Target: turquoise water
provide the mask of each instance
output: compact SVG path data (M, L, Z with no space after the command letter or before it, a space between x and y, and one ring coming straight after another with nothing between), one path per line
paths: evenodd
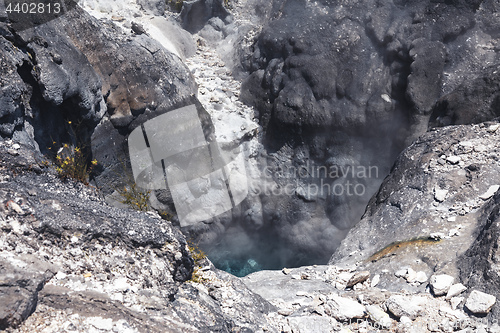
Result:
M231 259L221 260L216 263L214 261L214 265L218 268L236 276L241 277L245 276L251 273L262 270L262 266L254 259L251 258L246 260L239 260Z

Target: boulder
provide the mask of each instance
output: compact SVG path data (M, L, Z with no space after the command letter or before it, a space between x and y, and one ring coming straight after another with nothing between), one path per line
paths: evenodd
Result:
M168 109L191 98L196 92L196 85L189 71L179 58L164 49L162 45L144 34L126 36L113 23L99 21L77 6L65 13L62 19L53 20L12 35L7 28L6 23L2 23L1 38L5 44L2 54L10 65L1 67L5 74L13 77L8 81L13 93L3 95L2 101L12 106L4 108L0 116L6 121L2 126L5 135L14 135L44 152L56 151L65 143L84 147L87 152L102 163L101 170L107 171L97 177L97 183L106 193L113 192L112 184L127 157L123 147L127 134L142 121L133 123L136 118L145 113L151 115ZM96 142L92 135L102 141Z
M54 269L51 264L46 261L41 261L34 257L29 255L17 255L10 253L0 252L0 265L2 273L1 277L2 281L0 288L0 329L5 329L9 327L17 327L30 315L35 311L38 300L38 293L49 279L55 274Z
M330 315L336 319L340 321L349 321L356 318L363 318L365 315L365 306L361 305L356 301L343 297L332 295L327 303Z
M366 305L366 310L371 320L377 325L382 328L389 328L391 327L393 322L389 315L380 308L382 307L375 305L368 305L367 307Z
M488 314L493 306L496 302L496 297L476 290L473 290L467 299L465 305L466 308L473 313L479 315L483 315Z
M454 277L449 275L444 274L440 274L438 275L433 275L430 280L430 285L435 296L441 296L447 294L454 281Z
M413 320L420 316L424 310L423 306L426 302L425 298L419 297L411 297L400 295L392 295L385 303L385 305L392 314L398 318L405 317L405 316Z
M223 0L191 0L183 2L182 9L179 17L182 27L186 30L192 33L195 33L202 29L211 18L217 18L224 20L229 14L229 13L224 6Z
M451 299L459 295L468 289L462 284L460 283L457 284L453 284L449 289L446 295L446 299L450 300Z

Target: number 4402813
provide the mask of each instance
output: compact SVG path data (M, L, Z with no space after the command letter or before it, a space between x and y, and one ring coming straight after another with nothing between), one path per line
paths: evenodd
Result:
M9 14L13 13L34 14L59 14L61 11L61 4L56 2L57 3L38 3L35 2L31 3L9 3L5 10Z

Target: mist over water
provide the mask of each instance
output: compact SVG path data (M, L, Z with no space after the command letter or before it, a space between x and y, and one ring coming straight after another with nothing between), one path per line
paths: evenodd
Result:
M243 276L261 270L276 270L316 264L326 264L348 232L361 218L369 200L378 189L383 179L389 171L391 159L382 159L380 165L370 165L364 158L373 156L374 151L356 156L339 155L336 160L328 164L320 164L308 159L302 163L277 165L268 161L259 165L260 178L250 180L250 196L230 213L214 222L222 229L216 236L201 237L200 247L204 250L216 267L237 276Z
M206 248L207 255L216 267L237 276L241 277L260 270L277 270L287 267L297 267L306 265L321 264L325 264L332 253L318 253L314 255L310 253L301 252L291 244L287 245L280 242L279 237L271 231L267 234L264 233L256 235L252 238L248 236L244 231L235 231L233 232L229 231L223 235L221 240L215 244L211 245Z

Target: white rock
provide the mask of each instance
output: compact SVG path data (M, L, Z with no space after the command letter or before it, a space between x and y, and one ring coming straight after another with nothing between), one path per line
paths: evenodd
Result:
M56 279L58 280L62 280L66 278L67 276L67 274L63 273L65 272L59 271L55 276Z
M399 318L403 316L406 316L414 320L420 315L423 309L420 305L421 301L422 300L411 297L400 295L394 295L387 299L385 304L388 310L395 316Z
M110 295L110 298L113 300L123 303L124 301L124 297L122 293L114 293Z
M488 333L488 330L483 326L479 326L481 327L477 327L475 333Z
M137 331L130 326L127 321L121 319L117 321L113 329L114 332L125 333L135 333L139 332Z
M338 275L337 280L337 281L343 283L343 284L347 284L348 281L353 277L354 273L346 272L342 272Z
M387 94L382 94L381 97L385 102L390 103L391 101L391 99L389 95Z
M444 233L440 232L434 232L429 235L430 238L436 240L440 240L446 238L446 235Z
M500 124L492 124L494 125L490 125L487 129L488 132L493 133L500 127Z
M115 280L113 284L114 288L119 291L125 291L131 288L130 284L127 282L127 278L123 277L120 277L116 279Z
M412 324L412 320L408 317L406 316L402 316L399 320L401 324L403 324L405 326L410 326Z
M458 306L465 298L463 297L454 297L450 299L450 302L451 308L455 310Z
M90 321L91 325L97 328L98 329L110 331L113 327L113 322L111 318L93 317L89 317L88 320Z
M372 320L380 326L382 326L379 328L386 327L390 327L392 323L392 320L388 314L382 310L379 306L375 305L366 305L366 310Z
M23 229L22 226L17 219L10 219L6 221L10 226L11 227L13 232L17 234L22 234Z
M457 156L453 155L448 157L447 156L447 161L452 164L458 164L460 162L461 158Z
M371 287L375 287L380 281L380 276L381 275L377 274L372 278L371 283Z
M442 189L440 189L437 185L434 189L434 196L435 200L439 202L443 202L445 200L448 193L448 190Z
M17 143L16 143L12 145L12 148L18 150L22 147Z
M488 150L488 147L484 145L480 144L479 144L475 146L474 147L474 151L477 152L484 152Z
M457 310L447 306L440 306L439 310L439 314L445 317L453 319L466 319L468 318L466 314L463 311Z
M415 270L414 271L411 267L407 269L406 279L408 283L412 283L416 281L417 274Z
M500 188L500 185L491 185L488 190L484 193L479 196L479 198L484 199L482 200L487 200L493 196Z
M427 282L428 278L427 274L425 272L421 271L418 271L416 275L416 282L423 283Z
M466 304L465 302L465 307L475 314L487 314L492 308L496 301L496 297L476 290L473 290L467 299Z
M9 201L8 200L7 205L11 210L16 212L18 214L23 215L24 213L24 212L18 204L13 201Z
M435 296L440 296L446 294L450 288L454 281L454 277L445 274L441 274L439 275L433 275L430 280L430 285L431 283L432 290Z
M335 284L335 288L342 291L343 290L345 290L347 286L346 285L346 284L340 282L336 282Z
M329 298L328 305L331 311L331 315L335 318L340 321L344 321L349 320L355 318L363 318L365 314L365 307L356 301L333 294Z
M459 143L460 146L465 147L473 147L474 145L474 143L470 141L463 141Z
M463 285L464 284L459 283L451 286L447 293L446 298L448 300L449 300L454 297L457 296L466 290L468 289Z
M408 269L406 268L402 268L404 269L401 269L395 272L395 276L398 277L405 277L407 273Z

